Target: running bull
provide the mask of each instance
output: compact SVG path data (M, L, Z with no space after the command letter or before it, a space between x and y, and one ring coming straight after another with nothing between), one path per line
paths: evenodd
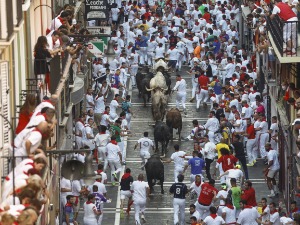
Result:
M167 153L167 148L171 135L168 127L165 123L161 121L157 121L155 124L154 130L154 134L155 150L157 153L158 149L158 143L159 141L162 145L162 149L161 154L164 158L166 151Z
M164 180L164 166L159 156L160 155L155 154L150 157L145 165L146 172L148 184L150 189L150 193L152 193L154 191L153 187L155 184L156 183L152 181L154 180L159 180L160 182L161 190L161 194L164 194L163 184Z

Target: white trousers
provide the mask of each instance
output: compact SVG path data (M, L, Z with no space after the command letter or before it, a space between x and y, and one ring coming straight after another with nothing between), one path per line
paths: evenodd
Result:
M247 153L248 161L250 164L255 160L257 159L257 152L256 139L249 139L247 140L246 149Z
M78 149L82 148L83 147L82 144L82 137L78 136L75 136L75 141Z
M203 221L210 213L209 208L210 208L212 204L208 206L206 206L199 204L198 199L195 204L196 208L196 210L200 213L200 217Z
M106 171L108 163L107 157L106 154L106 147L98 147L98 158L102 159L100 160L104 162L104 166L103 170Z
M140 49L138 53L140 57L140 64L144 65L146 61L147 55L147 48L145 47L140 47Z
M183 225L185 224L185 199L174 198L173 200L174 216L174 224L180 223L178 224Z
M136 224L138 225L142 224L140 223L140 219L139 214L141 213L143 214L145 210L146 202L146 200L142 199L135 199L134 201L135 217Z
M201 89L199 94L198 92L196 95L197 104L197 108L199 108L201 103L201 102L206 103L209 97L208 92L208 90Z
M131 125L131 120L132 116L131 113L126 113L126 118L125 118L127 122L127 126L130 131Z
M89 218L87 219L88 218L83 218L84 225L93 225L97 224L97 219L96 218L94 219Z
M178 181L177 177L178 175L183 173L184 167L182 166L175 166L174 171L174 179L176 184Z
M260 134L259 141L259 145L260 153L262 158L265 158L267 154L265 149L265 145L268 141L269 135L268 133L262 133L264 134Z
M183 109L186 109L185 103L186 99L186 92L177 92L176 99L176 107L178 110L181 102Z
M124 162L126 158L126 151L124 147L124 141L119 142L117 143L120 148L122 156L122 162Z
M116 160L108 160L108 163L111 169L111 180L113 183L114 179L113 174L116 173L122 172L121 171L122 169L120 161L117 159L118 160L114 159Z
M195 80L196 79L192 78L192 98L195 98L196 94L196 91L198 84Z

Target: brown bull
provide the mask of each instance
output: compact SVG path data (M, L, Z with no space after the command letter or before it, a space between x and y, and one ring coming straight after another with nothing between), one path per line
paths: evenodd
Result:
M154 121L163 121L166 112L167 102L167 98L164 94L162 89L157 88L155 92L153 93L152 98L152 113Z
M180 111L176 108L172 108L167 112L166 117L166 123L170 130L172 141L173 139L173 128L176 129L178 129L179 138L179 142L181 139L182 121L182 117Z

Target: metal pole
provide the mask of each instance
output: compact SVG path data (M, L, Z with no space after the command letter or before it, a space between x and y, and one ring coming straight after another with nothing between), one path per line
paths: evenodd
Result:
M13 203L15 206L15 170L14 172L15 164L15 148L13 143L12 148L13 148L12 159L12 169L13 175L12 173L13 185ZM14 135L15 133L12 125L10 121L2 114L0 114L1 117L9 124L12 136L13 141L14 139Z

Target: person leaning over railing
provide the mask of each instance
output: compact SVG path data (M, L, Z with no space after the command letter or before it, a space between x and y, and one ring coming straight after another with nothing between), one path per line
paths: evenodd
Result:
M284 52L288 55L295 55L296 53L296 49L297 45L296 41L297 33L297 23L298 19L297 16L288 4L284 3L280 0L275 0L275 5L271 14L270 17L272 20L277 14L285 23L283 27L283 39L287 46ZM290 22L287 25L286 22Z

